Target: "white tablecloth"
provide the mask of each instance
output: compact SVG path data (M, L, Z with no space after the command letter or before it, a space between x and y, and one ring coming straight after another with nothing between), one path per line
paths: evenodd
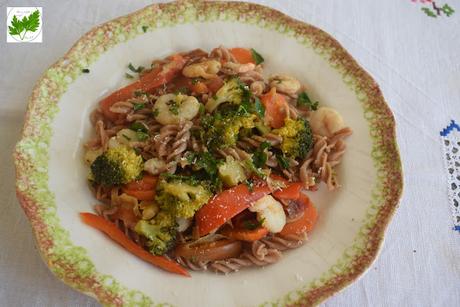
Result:
M398 138L403 163L405 187L400 206L387 232L384 246L378 259L364 277L326 302L324 306L460 306L460 233L453 230L453 222L448 195L447 171L443 161L443 143L438 133L452 120L460 121L460 0L448 0L436 1L436 5L440 7L447 3L457 12L448 17L443 13L436 18L428 16L421 8L432 8L432 1L398 0L349 0L345 1L321 0L260 1L253 1L265 4L324 29L338 39L378 82L396 117ZM17 0L8 5L23 6L42 6L44 19L43 44L7 44L5 34L5 2L1 2L0 15L0 144L0 292L0 306L97 306L95 301L67 287L55 278L41 261L35 248L31 229L15 197L14 188L14 170L11 157L13 147L19 136L27 100L35 82L46 68L61 56L83 34L95 25L130 12L151 3L150 1L87 1L23 1Z

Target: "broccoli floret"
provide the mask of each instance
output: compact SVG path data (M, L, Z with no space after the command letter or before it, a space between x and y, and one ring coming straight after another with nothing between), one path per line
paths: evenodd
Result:
M306 154L309 152L313 145L313 138L311 129L308 121L302 118L296 120L292 119L285 119L285 125L279 129L273 131L284 138L281 144L281 149L284 154L289 157L294 158L305 158Z
M110 148L104 153L96 158L91 165L91 170L90 177L97 183L108 186L124 184L134 180L140 175L143 169L143 160L141 156L137 154L132 148L124 146L118 146L120 147Z
M175 224L169 224L171 216L167 214L163 214L161 212L151 221L141 220L137 222L134 230L139 234L145 236L148 240L146 245L147 245L151 253L157 255L163 255L174 247L176 238L177 230L176 232ZM166 217L166 221L162 219Z
M257 120L257 116L247 112L243 109L230 105L229 104L228 108L224 108L215 114L206 116L204 119L203 124L204 132L202 138L206 145L212 151L221 148L226 148L234 145L238 139L239 135L242 130L254 128Z
M220 178L227 187L232 187L237 185L237 184L246 180L246 175L243 168L239 162L235 160L231 157L227 157L226 162L222 164L218 167L218 173Z
M250 93L246 85L237 78L232 78L223 84L223 86L216 92L215 96L209 99L205 107L208 112L212 112L221 104L227 102L238 105L242 103L245 98L248 99L250 95Z
M157 185L156 198L157 203L161 206L159 207L176 217L189 218L193 217L196 211L200 209L211 198L212 194L206 186L198 183L194 179L187 180L185 176L172 176L168 177L163 177Z

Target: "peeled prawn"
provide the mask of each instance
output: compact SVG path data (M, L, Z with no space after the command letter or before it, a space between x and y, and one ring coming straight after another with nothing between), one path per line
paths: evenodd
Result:
M272 75L269 80L270 87L275 87L278 92L283 93L290 95L294 95L295 94L300 90L301 86L300 82L296 79L293 77L287 75L279 74L277 75Z
M179 94L167 94L159 97L156 101L153 109L156 114L157 112L156 119L160 124L164 125L173 124L177 124L185 120L190 120L194 118L199 112L200 104L195 97Z
M183 68L182 73L185 77L192 78L196 78L201 77L206 79L210 79L215 78L221 67L221 63L219 61L215 60L209 60L198 63L191 64Z
M330 137L336 132L340 130L346 126L341 115L335 110L331 108L327 107L320 107L319 109L312 113L310 119L310 123L313 133L318 135Z
M255 202L249 209L252 212L257 212L257 220L261 222L263 226L273 233L277 233L281 231L286 223L286 216L282 204L270 195L267 195Z

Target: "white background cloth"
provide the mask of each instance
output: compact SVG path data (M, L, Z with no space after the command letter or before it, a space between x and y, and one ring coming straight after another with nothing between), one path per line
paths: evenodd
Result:
M388 229L381 254L365 276L326 302L325 306L460 306L460 233L452 230L452 217L447 195L447 174L444 166L439 131L453 119L460 121L460 0L435 1L440 5L447 3L457 11L452 16L428 17L421 10L423 4L409 0L321 0L253 1L281 10L295 18L311 23L332 34L376 79L396 117L398 138L403 164L405 187L400 207ZM94 26L148 5L151 1L100 0L60 1L8 1L8 6L43 6L43 44L6 44L6 2L0 2L0 235L0 306L96 306L95 301L69 288L56 279L41 261L35 247L31 229L15 197L14 188L14 170L11 154L15 143L19 137L27 101L35 82L44 71L70 48L79 37Z

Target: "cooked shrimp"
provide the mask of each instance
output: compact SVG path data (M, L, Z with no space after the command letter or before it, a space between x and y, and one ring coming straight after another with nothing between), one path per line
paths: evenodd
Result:
M273 233L276 233L281 231L286 223L286 216L282 204L275 199L271 195L267 195L254 203L249 209L252 212L257 212L257 220L261 222L263 226Z
M240 64L241 63L226 62L224 65L224 67L229 69L235 73L246 73L255 69L256 65L252 63Z
M144 170L149 173L153 175L157 175L164 171L166 167L166 163L162 160L154 157L148 160L144 163Z
M221 67L221 63L219 61L215 60L209 60L198 63L191 64L183 68L182 73L185 77L191 78L195 78L200 77L207 79L211 79L214 78L219 71Z
M310 123L313 133L329 137L333 135L337 131L338 131L346 126L341 115L335 110L331 108L327 107L321 107L316 111L312 113L310 119Z
M194 118L199 112L200 104L195 97L179 94L167 94L159 97L156 101L154 105L154 111L157 115L156 114L156 119L160 124L164 125L173 124L177 124L185 120L190 120Z
M275 87L276 88L278 92L284 93L289 95L293 95L297 93L300 89L301 85L299 81L295 78L291 76L280 74L276 75L272 75L269 79L270 88L271 87Z

